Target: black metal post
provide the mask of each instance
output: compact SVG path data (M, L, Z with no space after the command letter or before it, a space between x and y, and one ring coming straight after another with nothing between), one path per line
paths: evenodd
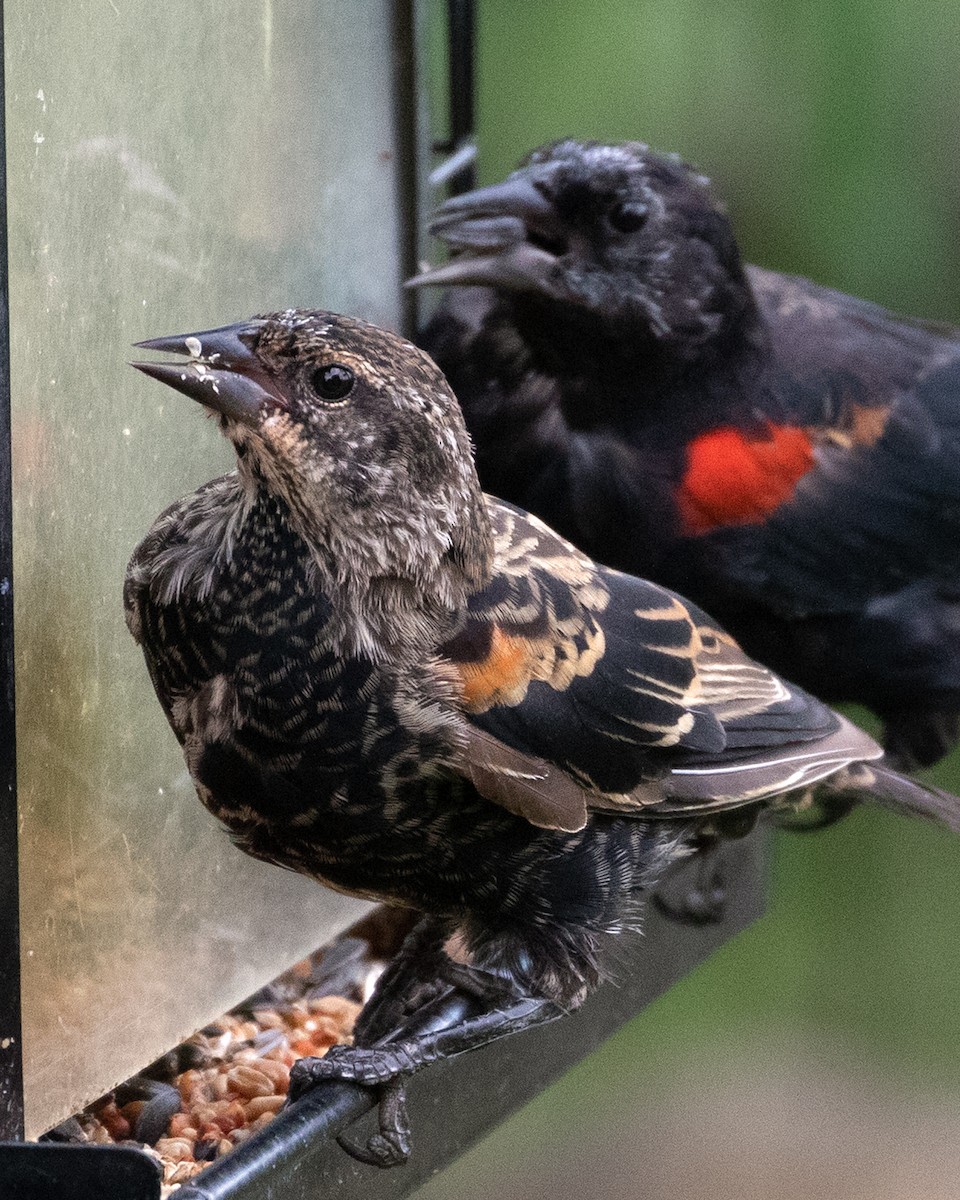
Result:
M392 15L394 55L395 136L396 156L395 162L400 232L398 289L401 308L400 316L401 332L412 337L416 328L417 298L415 293L402 287L403 281L417 273L418 222L417 85L414 0L394 0Z
M476 184L475 98L474 58L475 54L475 0L447 0L448 93L447 136L433 143L434 152L446 156L431 174L431 183L436 187L445 186L449 195L471 190Z
M475 31L474 0L448 0L449 83L449 119L450 137L453 148L474 137L475 121L474 47ZM457 187L467 191L475 184L475 169L472 161L455 179Z

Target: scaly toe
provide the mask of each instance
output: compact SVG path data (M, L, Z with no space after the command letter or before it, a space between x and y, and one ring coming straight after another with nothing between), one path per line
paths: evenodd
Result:
M344 1151L357 1161L383 1169L387 1169L402 1165L408 1161L410 1154L410 1145L409 1138L400 1134L389 1135L379 1131L364 1144L352 1142L344 1134L336 1140Z

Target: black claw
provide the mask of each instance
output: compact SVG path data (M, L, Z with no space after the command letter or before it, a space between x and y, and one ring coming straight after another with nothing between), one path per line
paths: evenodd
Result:
M408 1161L410 1154L410 1141L395 1142L381 1133L376 1133L365 1144L353 1142L343 1134L336 1139L339 1146L356 1161L382 1169L387 1169L402 1165Z
M404 1083L397 1078L381 1087L379 1103L379 1131L364 1144L357 1143L342 1135L337 1140L342 1149L357 1161L383 1169L403 1165L409 1158L411 1151L411 1133L407 1116Z
M481 1047L498 1038L557 1019L565 1013L561 1006L510 987L513 997L507 1005L478 1012L476 997L451 993L439 1010L421 1012L422 1026L396 1031L407 1034L371 1047L339 1045L332 1047L325 1057L300 1059L292 1068L288 1102L294 1103L316 1084L327 1079L351 1082L375 1089L379 1102L379 1131L363 1145L341 1140L342 1148L357 1160L383 1168L399 1165L409 1158L411 1141L405 1103L405 1083L410 1076L428 1064ZM393 980L406 989L405 971L395 970ZM506 986L495 976L498 994ZM489 981L483 980L481 991L489 990Z
M294 1103L314 1087L320 1080L314 1068L322 1060L314 1057L307 1057L297 1060L291 1067L287 1101L288 1105Z
M356 1083L368 1087L378 1087L391 1084L396 1077L413 1073L421 1063L411 1052L411 1044L401 1041L385 1047L372 1049L341 1045L333 1046L323 1058L308 1057L299 1060L292 1066L289 1095L292 1102L320 1082L331 1080Z
M368 1078L370 1067L365 1072L353 1059L367 1052L354 1051L352 1047L342 1046L333 1046L324 1057L307 1057L297 1060L291 1068L290 1083L288 1093L288 1101L293 1102L320 1083L329 1080L334 1080L372 1085L381 1082L375 1077Z
M401 1165L408 1160L411 1150L411 1137L406 1111L404 1088L401 1079L393 1078L383 1082L372 1078L373 1073L382 1074L382 1064L375 1059L357 1071L350 1061L338 1056L330 1060L331 1050L326 1058L302 1058L291 1067L288 1104L294 1103L318 1084L326 1080L337 1079L361 1083L365 1086L377 1086L379 1093L379 1131L365 1143L356 1143L343 1134L337 1140L342 1149L357 1161L384 1169Z

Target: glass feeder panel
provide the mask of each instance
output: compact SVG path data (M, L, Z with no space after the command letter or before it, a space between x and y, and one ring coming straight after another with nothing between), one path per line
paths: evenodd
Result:
M390 3L269 0L237 7L206 0L170 0L159 6L120 0L64 0L43 5L13 0L5 6L7 151L9 170L17 678L24 1030L28 1134L36 1135L165 1051L347 924L363 906L240 854L198 802L122 614L121 589L126 560L155 517L171 501L232 466L230 449L197 405L130 369L131 343L152 336L203 329L290 305L327 307L395 326L399 278Z

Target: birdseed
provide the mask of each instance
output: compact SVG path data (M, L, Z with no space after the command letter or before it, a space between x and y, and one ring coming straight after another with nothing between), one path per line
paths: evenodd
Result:
M298 964L234 1010L209 1025L135 1077L44 1136L42 1140L137 1145L160 1162L164 1198L267 1125L285 1104L293 1062L304 1056L322 1056L334 1043L348 1042L363 1000L382 968L366 941L348 937Z

